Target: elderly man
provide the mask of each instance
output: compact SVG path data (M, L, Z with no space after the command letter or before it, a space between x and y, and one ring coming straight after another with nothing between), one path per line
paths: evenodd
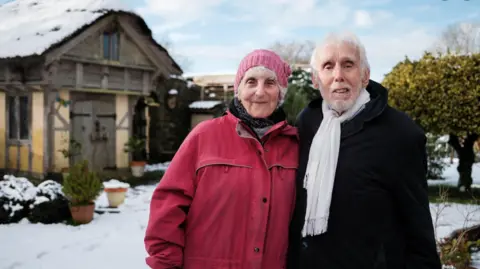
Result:
M370 80L370 69L365 50L355 35L354 34L329 35L314 51L311 60L313 83L320 90L321 98L313 101L300 113L297 124L300 138L300 160L297 178L297 201L291 228L289 255L289 269L381 269L411 268L420 269L440 269L426 187L426 139L424 133L407 115L394 109L387 104L388 92L383 86Z

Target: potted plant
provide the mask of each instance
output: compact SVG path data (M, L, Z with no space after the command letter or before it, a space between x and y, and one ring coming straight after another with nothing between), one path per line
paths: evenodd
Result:
M72 157L80 155L82 147L81 143L73 139L69 140L69 144L66 148L59 150L66 159L70 161ZM68 176L69 172L68 173L69 169L68 167L63 167L61 170L64 179Z
M130 164L132 175L135 177L142 177L144 173L144 169L146 164L146 160L144 156L145 144L145 139L139 138L135 136L131 136L128 141L125 145L124 152L129 153L131 154L132 158L131 164Z
M102 182L96 173L89 171L88 165L88 161L84 160L76 164L69 169L69 175L64 180L62 190L65 195L69 200L69 206L73 221L79 224L86 224L92 221L95 207L95 200L102 191Z
M127 190L131 186L127 183L123 182L121 182L115 179L111 179L110 181L104 182L103 181L104 190L107 195L108 200L109 204L109 207L114 208L116 208L124 202L126 195Z

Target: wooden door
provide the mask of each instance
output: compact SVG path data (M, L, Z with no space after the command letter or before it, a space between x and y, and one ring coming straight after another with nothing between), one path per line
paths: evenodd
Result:
M73 156L69 163L72 165L77 162L84 160L88 160L91 166L92 144L91 146L90 135L93 130L92 122L93 114L93 105L92 101L78 101L73 104L71 116L72 128L70 138L77 142L79 142L81 146L81 150L79 155Z
M113 169L116 165L116 138L115 134L116 128L116 121L115 108L112 103L101 101L93 101L93 109L94 115L93 119L92 146L92 159L95 163L96 169L100 171L106 169Z

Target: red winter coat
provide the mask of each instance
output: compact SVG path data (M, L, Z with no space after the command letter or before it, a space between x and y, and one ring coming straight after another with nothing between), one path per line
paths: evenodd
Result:
M145 260L151 268L158 269L177 268L192 269L285 269L287 251L289 226L293 211L295 196L295 176L298 165L298 147L297 130L284 121L276 124L264 135L263 147L250 130L234 116L228 112L225 116L203 122L193 129L177 152L165 174L153 194L150 209L150 216L145 238L145 244L149 257Z

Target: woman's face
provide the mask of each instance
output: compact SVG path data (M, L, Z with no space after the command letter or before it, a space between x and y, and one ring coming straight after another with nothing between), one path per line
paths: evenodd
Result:
M264 67L253 67L246 72L239 86L238 94L238 98L245 108L249 115L255 118L266 118L270 116L276 108L278 104L280 95L280 87L274 72Z

